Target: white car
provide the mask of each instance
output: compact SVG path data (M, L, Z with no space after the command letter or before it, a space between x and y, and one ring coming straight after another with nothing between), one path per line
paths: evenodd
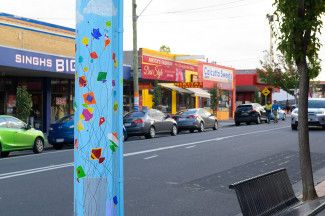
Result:
M320 126L324 128L325 130L325 98L320 98L316 99L314 98L308 100L308 122L309 126ZM292 130L297 130L298 126L298 108L294 109L291 115L291 126Z

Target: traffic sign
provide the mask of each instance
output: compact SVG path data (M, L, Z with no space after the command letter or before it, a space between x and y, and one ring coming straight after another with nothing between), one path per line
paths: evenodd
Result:
M261 91L264 96L267 96L271 93L269 89L265 87L262 91Z

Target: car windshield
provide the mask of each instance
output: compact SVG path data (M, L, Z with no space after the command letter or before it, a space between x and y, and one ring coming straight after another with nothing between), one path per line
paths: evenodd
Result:
M238 106L237 109L237 111L248 111L252 109L252 105L243 105L245 106L241 105L243 106Z
M309 100L308 103L308 108L325 108L325 100Z
M124 117L129 118L144 117L145 115L145 113L143 112L133 112L129 113Z
M70 121L73 121L73 117L75 116L72 115L68 115L70 116L66 116L58 120L57 123L66 123Z
M192 115L197 113L197 109L190 109L192 110L187 110L182 113L181 115L184 116Z

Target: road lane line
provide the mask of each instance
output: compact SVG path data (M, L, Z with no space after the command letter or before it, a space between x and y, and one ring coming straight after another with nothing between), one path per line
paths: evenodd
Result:
M68 149L64 150L57 150L49 152L47 152L36 154L20 155L9 156L8 158L0 158L0 162L4 160L17 159L28 157L41 156L49 154L53 154L65 152L69 151L73 151L75 149Z
M126 157L138 155L155 152L171 149L183 147L188 146L192 146L192 145L205 143L213 141L219 141L221 140L233 138L248 135L262 133L278 130L286 128L289 128L289 126L285 126L287 127L281 127L272 129L264 130L257 131L239 134L228 136L217 138L199 141L183 144L179 144L177 145L164 147L146 150L135 152L128 153L124 154L124 157Z
M158 155L154 155L149 157L144 158L144 160L147 160L158 157Z
M1 174L0 176L0 180L16 177L26 175L43 172L64 168L73 166L73 163L66 163L64 164L55 165L44 167L38 168L25 170L13 172Z
M192 145L194 146L190 146L186 147L186 149L190 149L196 147L196 145Z
M124 154L124 157L126 157L138 155L165 150L183 147L188 145L187 149L188 148L196 146L195 144L207 143L213 141L218 141L226 139L248 135L262 133L271 131L280 130L285 128L289 128L288 125L287 127L283 127L265 130L256 131L234 135L217 138L199 141L185 144L181 144L172 146L165 147L141 151L129 153ZM18 171L0 174L0 180L5 179L21 176L38 173L43 172L60 169L69 167L74 166L74 163L63 163L65 164L54 165L43 167L37 168ZM145 158L146 160L158 157L158 155L153 155L153 156ZM53 152L47 153L48 154L53 153L59 153L63 151L56 151L58 152ZM63 150L66 151L72 151L73 149L69 150ZM42 155L46 154L46 153L40 154ZM16 158L20 158L22 157L18 157Z

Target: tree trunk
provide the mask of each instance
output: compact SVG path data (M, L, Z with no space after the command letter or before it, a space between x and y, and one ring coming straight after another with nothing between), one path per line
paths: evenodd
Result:
M302 181L303 191L303 200L311 200L317 198L317 196L314 185L312 166L311 160L309 139L308 116L308 102L309 82L309 78L307 66L306 61L301 63L297 64L298 68L298 71L300 75L299 86L299 109L298 113L299 141L300 165Z

